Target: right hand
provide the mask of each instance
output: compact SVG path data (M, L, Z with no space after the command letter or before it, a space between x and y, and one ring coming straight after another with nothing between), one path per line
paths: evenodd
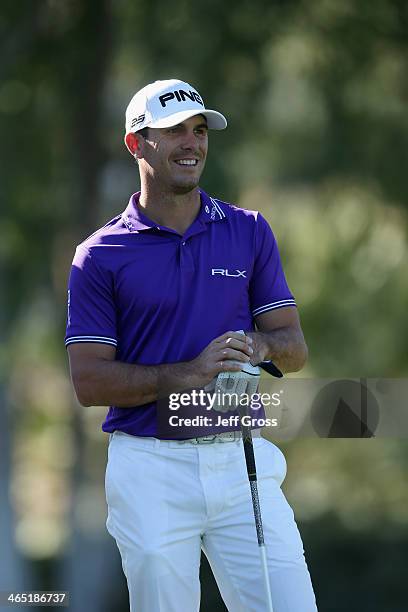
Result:
M215 377L222 372L238 372L242 370L243 365L249 362L253 353L252 345L253 341L250 337L236 331L229 331L211 341L208 345L191 363L193 365L195 374L199 380L199 386L205 386Z

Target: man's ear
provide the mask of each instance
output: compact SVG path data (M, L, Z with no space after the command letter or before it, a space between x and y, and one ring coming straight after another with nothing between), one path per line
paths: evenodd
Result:
M141 150L142 138L137 135L137 133L127 133L124 138L125 144L131 155L139 159L141 156Z

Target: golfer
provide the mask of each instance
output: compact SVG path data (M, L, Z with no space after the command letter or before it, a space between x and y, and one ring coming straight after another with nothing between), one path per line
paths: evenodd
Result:
M210 422L191 435L170 425L168 405L163 398L192 389L204 389L222 373L239 373L244 366L272 359L283 372L298 371L304 364L307 353L294 298L287 285L274 236L265 219L258 212L241 209L207 194L198 186L208 152L208 130L224 130L228 123L221 113L207 109L200 94L189 84L175 79L152 82L134 95L126 110L126 147L138 163L141 191L132 195L125 210L79 245L75 254L69 279L67 341L72 379L80 404L110 406L102 429L110 434L106 480L108 512L107 528L118 544L128 585L131 612L197 612L200 605L199 569L201 549L206 554L225 604L231 612L263 612L266 607L252 505L239 428L235 421L221 429ZM280 487L286 475L286 459L275 445L258 436L254 440L260 497L274 612L316 612L315 599L300 537L293 513Z

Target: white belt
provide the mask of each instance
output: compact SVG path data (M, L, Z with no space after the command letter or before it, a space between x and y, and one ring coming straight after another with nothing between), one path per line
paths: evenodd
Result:
M242 434L241 431L233 431L231 432L224 432L217 434L212 434L205 436L188 439L180 440L176 440L180 444L186 443L199 444L211 444L216 442L223 443L229 442L233 442L242 438Z

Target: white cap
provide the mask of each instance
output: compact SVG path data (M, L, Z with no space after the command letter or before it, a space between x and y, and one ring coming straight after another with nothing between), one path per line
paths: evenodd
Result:
M159 128L170 127L178 124L195 115L201 114L205 116L207 120L208 128L218 130L227 128L227 120L222 114L214 110L209 110L205 108L203 100L196 90L187 83L176 79L156 81L146 86L135 94L131 100L126 110L126 121L125 125L126 133L136 132L146 127Z

